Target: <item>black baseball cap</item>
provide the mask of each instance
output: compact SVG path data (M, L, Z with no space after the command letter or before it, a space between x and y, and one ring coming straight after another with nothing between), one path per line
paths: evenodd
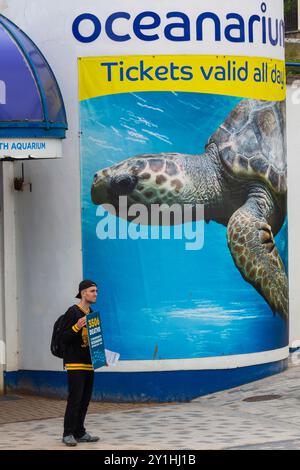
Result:
M81 299L81 291L88 288L95 286L97 287L97 284L94 282L90 280L82 280L79 285L78 293L75 297Z

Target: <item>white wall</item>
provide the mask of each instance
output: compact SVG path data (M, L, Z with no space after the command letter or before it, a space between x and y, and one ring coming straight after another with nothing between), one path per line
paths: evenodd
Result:
M292 347L294 340L300 340L300 291L299 287L300 279L300 247L299 243L300 223L300 127L300 80L298 85L289 85L287 91L287 132L288 154L288 200L289 222L289 276L290 298L290 344Z
M25 176L32 184L32 193L27 189L22 193L16 193L17 249L18 284L18 298L20 333L20 346L21 354L19 367L34 369L38 368L47 369L56 365L61 366L61 362L52 357L49 351L50 336L54 321L72 303L82 276L81 255L80 195L78 148L73 152L66 152L64 159L59 161L25 162ZM76 147L78 138L75 134L72 149ZM20 163L16 167L16 173L19 173Z
M18 300L20 332L20 354L19 369L28 369L57 370L61 369L61 361L50 355L49 344L54 320L72 304L82 275L80 199L80 173L77 98L77 62L65 39L65 18L59 15L59 1L52 9L50 23L47 9L50 2L22 1L9 2L9 11L2 11L27 32L38 44L50 63L59 82L67 108L69 128L63 147L64 158L60 160L25 162L25 180L32 182L32 193L27 189L23 192L15 192L17 233ZM17 163L15 171L16 176L21 176L21 164ZM36 19L36 9L42 7L41 2L45 9L38 14L39 20Z
M77 71L77 56L108 55L137 52L147 54L154 52L152 43L139 44L135 51L131 50L132 45L121 43L111 45L104 39L92 45L79 45L74 39L71 32L72 21L78 13L95 10L95 2L108 12L115 11L110 2L69 0L0 0L0 12L7 16L31 36L46 56L57 78L63 94L68 114L69 128L64 145L64 159L53 161L25 162L25 179L32 183L32 193L27 189L22 193L15 193L17 230L18 308L20 331L20 354L19 369L60 370L61 362L49 354L49 342L54 320L74 301L74 296L82 276L80 200L80 169L78 124ZM300 250L297 245L297 201L300 194L298 152L299 107L289 105L289 112L293 113L293 118L289 119L290 207L290 247L291 287L292 339L300 337L300 322L297 315L300 305L300 295L297 291L297 280L300 274ZM182 45L166 43L160 53L179 53L178 49ZM15 164L15 176L21 175L21 163ZM68 14L68 6L72 5L72 13ZM148 0L143 2L153 6ZM176 6L184 4L177 1ZM197 53L194 49L189 53Z

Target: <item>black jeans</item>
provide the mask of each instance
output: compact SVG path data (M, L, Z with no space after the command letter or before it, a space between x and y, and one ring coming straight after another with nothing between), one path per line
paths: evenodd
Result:
M64 436L70 435L74 435L75 438L81 438L85 433L84 422L92 393L94 377L94 371L86 371L81 370L77 371L67 371L68 377L68 397L64 420Z

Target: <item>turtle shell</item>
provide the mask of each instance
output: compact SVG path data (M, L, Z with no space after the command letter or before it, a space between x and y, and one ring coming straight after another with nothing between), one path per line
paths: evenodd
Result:
M208 145L212 143L217 145L221 159L228 170L235 176L263 180L276 194L284 194L287 189L286 141L285 124L285 101L280 102L258 101L258 100L241 100L224 122L209 139Z

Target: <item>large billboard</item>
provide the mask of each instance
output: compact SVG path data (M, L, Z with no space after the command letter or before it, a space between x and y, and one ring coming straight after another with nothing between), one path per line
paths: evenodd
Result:
M155 370L154 361L177 361L179 368L189 360L235 356L281 350L288 345L288 310L286 176L284 37L282 1L226 2L202 1L198 9L182 5L181 11L167 11L167 1L149 11L146 2L131 2L124 13L124 2L114 2L115 11L105 16L81 13L73 24L73 35L83 43L95 43L105 35L105 41L132 42L132 54L79 57L78 62L79 80L81 157L82 229L84 277L94 279L106 294L100 301L106 343L110 349L118 351L123 361L148 361L148 370ZM143 42L153 44L153 53L144 54Z

